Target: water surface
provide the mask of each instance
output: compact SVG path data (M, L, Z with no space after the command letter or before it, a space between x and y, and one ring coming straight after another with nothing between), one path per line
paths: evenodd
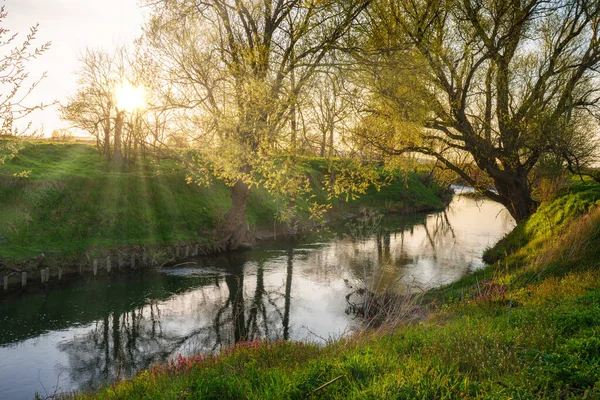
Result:
M217 351L238 341L258 338L306 340L321 342L347 333L359 323L348 309L346 295L366 283L373 292L413 290L433 287L451 282L483 266L481 254L514 226L514 221L502 207L495 203L457 196L444 212L383 218L381 230L371 222L358 223L329 233L316 234L301 240L261 244L255 251L208 258L190 259L187 265L136 275L94 279L89 277L67 288L53 289L48 293L28 296L0 303L0 399L31 399L36 392L43 394L98 387L117 378L129 376L150 365L182 354Z

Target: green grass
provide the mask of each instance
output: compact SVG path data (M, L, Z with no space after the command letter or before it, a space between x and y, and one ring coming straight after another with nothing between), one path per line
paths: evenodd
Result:
M93 147L86 144L0 141L0 179L0 264L14 265L36 257L43 252L46 257L46 264L60 264L67 260L83 259L88 255L101 255L117 247L150 247L189 242L202 242L209 245L215 240L214 233L218 220L225 214L231 203L229 188L218 181L206 188L186 183L186 172L172 160L163 160L157 163L150 159L140 160L136 165L115 168L101 158ZM334 204L340 213L348 213L353 207L376 206L391 198L400 204L428 209L439 208L442 204L436 196L435 185L425 186L413 174L404 179L396 179L380 193L370 188L368 195L349 205L336 200ZM248 199L247 220L254 230L272 229L278 213L287 206L288 201L274 198L263 189L254 189ZM324 203L328 201L320 185L325 176L326 162L322 160L308 159L306 163L298 163L311 178L318 202ZM9 145L19 147L14 157L4 159ZM309 214L305 212L299 216L307 220Z
M513 259L524 258L533 251L537 251L540 245L557 236L567 224L587 213L600 204L600 185L589 181L580 182L575 180L562 194L553 200L541 204L536 213L510 233L495 245L484 253L484 260L491 264L510 255Z
M0 168L0 210L2 223L0 227L0 252L8 262L26 259L44 252L47 257L74 257L96 247L103 248L124 244L142 245L194 240L204 236L214 228L215 216L225 212L229 204L228 189L222 185L203 188L185 184L185 172L173 170L174 164L166 162L158 166L146 160L129 169L115 170L105 163L90 146L73 144L30 143L13 159ZM27 178L14 178L13 174L23 170L32 171Z
M575 186L558 198L546 204L514 234L518 237L505 248L507 256L488 268L446 287L427 293L425 307L429 312L420 322L402 325L359 335L321 347L310 344L287 342L256 342L239 344L215 357L193 357L150 369L131 379L91 394L77 394L81 398L114 399L176 399L181 398L288 399L320 398L337 399L461 399L600 398L600 208L597 204L600 186L587 184Z

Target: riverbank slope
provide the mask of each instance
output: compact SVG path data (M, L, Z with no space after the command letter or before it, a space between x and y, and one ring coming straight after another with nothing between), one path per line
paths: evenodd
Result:
M217 181L206 187L186 183L186 170L172 160L140 159L134 166L115 168L98 155L94 147L84 144L40 142L11 142L11 155L5 141L0 152L0 276L11 274L11 279L20 282L19 271L35 272L50 267L52 276L56 276L58 266L68 271L91 270L94 258L98 260L98 268L105 270L110 259L113 268L145 264L158 265L201 252L212 252L218 239L215 233L216 226L231 204L228 187ZM440 209L445 205L440 199L441 189L418 173L404 174L396 172L390 184L378 191L371 187L366 195L352 202L334 200L328 219L341 218L366 206L399 212ZM252 190L248 203L247 216L251 231L266 233L285 230L285 224L280 222L289 202L271 196L266 190ZM307 159L304 166L315 185L322 181L328 164L323 160ZM318 202L328 201L322 191L316 191Z
M537 213L519 226L487 254L495 263L449 286L427 293L420 308L425 312L419 322L391 327L341 340L324 347L303 343L283 342L269 343L261 342L241 343L217 356L180 358L93 394L75 396L83 398L118 399L217 398L224 399L309 398L599 398L600 392L600 185L586 183L574 185L559 197L542 205Z

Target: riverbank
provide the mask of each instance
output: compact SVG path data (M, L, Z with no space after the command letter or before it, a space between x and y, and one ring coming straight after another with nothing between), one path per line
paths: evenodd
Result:
M11 288L20 288L23 282L44 284L47 280L54 281L70 273L87 274L109 273L117 270L166 265L193 256L218 252L220 248L215 231L218 222L230 206L229 188L218 182L202 187L186 183L186 171L172 160L141 159L134 167L116 169L107 164L90 145L81 144L36 142L20 144L15 156L5 160L0 169L0 282ZM349 202L334 199L332 208L324 218L337 221L355 213L362 207L377 208L385 212L412 212L444 208L440 196L444 191L419 173L405 174L396 171L391 177L391 182L380 191L370 188L365 196ZM263 189L251 191L247 212L250 229L262 238L286 233L288 227L281 221L288 202L271 196ZM305 167L315 185L322 181L328 164L322 160L306 160ZM326 203L326 193L315 190L317 202ZM299 213L300 227L308 218L307 214Z
M165 365L158 365L130 379L92 394L77 394L77 398L125 399L142 398L324 398L597 398L600 394L600 200L600 186L593 184L576 184L556 199L541 206L538 212L487 253L496 257L495 263L448 286L427 293L419 307L423 313L417 322L390 326L334 342L323 347L307 343L257 341L239 344L214 356L180 357Z

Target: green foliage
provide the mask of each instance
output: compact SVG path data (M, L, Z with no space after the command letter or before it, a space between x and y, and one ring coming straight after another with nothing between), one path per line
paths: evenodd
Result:
M540 238L555 234L564 224L589 211L595 206L600 204L600 186L590 182L586 182L580 183L578 182L571 185L566 193L554 200L541 205L538 211L529 220L526 225L526 232L534 238Z

